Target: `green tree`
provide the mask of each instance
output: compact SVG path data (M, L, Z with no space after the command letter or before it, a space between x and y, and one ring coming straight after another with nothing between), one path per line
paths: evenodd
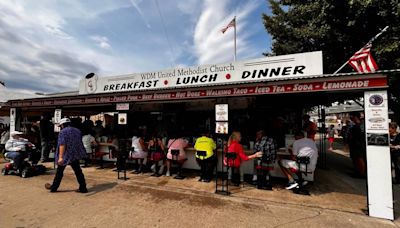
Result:
M400 3L396 0L301 0L268 0L272 11L271 15L263 14L262 18L265 28L272 37L272 46L271 51L263 54L268 55L278 55L323 50L324 73L332 73L337 69L384 27L388 25L389 29L374 42L371 50L380 70L400 69ZM399 74L390 75L389 82L390 86L389 91L392 97L390 106L396 113L400 113L400 85ZM351 72L352 68L347 66L340 72Z

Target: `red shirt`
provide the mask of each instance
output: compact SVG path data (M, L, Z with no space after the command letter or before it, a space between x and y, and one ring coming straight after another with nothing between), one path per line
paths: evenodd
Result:
M236 153L236 159L232 160L233 159L229 159L229 163L228 166L232 167L239 168L242 162L242 161L246 161L249 160L249 157L245 154L242 146L239 142L235 141L232 141L230 145L228 147L228 151L225 152L231 153L229 152ZM224 164L227 165L227 160L225 156L224 160Z

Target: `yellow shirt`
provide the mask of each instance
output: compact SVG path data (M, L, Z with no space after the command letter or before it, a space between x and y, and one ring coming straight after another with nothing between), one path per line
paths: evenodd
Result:
M206 153L206 157L205 155L204 159L206 159L210 158L215 153L212 151L216 149L216 144L212 138L208 138L208 137L203 136L197 139L195 144L194 147L196 150L197 151L205 151ZM196 153L196 158L202 159L204 158L202 157L197 156L197 154Z

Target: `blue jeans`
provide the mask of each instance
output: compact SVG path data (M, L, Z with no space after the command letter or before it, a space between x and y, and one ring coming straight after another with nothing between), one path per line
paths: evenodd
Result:
M22 168L20 167L23 160L23 157L21 153L20 152L10 151L11 152L7 152L7 154L6 158L10 159L14 161L14 169L18 169Z
M49 159L50 147L50 143L47 141L41 141L41 160L45 160Z

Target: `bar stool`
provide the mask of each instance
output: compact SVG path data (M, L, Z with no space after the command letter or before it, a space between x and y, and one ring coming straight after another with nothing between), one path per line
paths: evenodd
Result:
M173 178L176 179L183 179L186 177L181 174L182 169L182 165L179 161L179 158L180 150L172 149L171 148L172 162L177 165L178 169L177 175Z
M151 160L154 164L154 173L150 176L159 177L162 175L160 174L159 173L159 167L158 165L159 161L163 160L164 156L163 152L157 151L149 151Z
M262 157L258 159L258 163L256 167L257 171L257 188L259 189L272 190L272 185L270 182L269 177L270 171L274 170L275 156L274 154L268 153L264 153Z
M231 173L231 178L232 184L233 182L235 186L239 186L239 183L234 183L237 181L234 181L234 176L235 170L234 163L235 159L236 161L237 155L235 152L228 152L225 154L227 170L228 179L229 181L229 173ZM227 183L227 187L229 185L228 181ZM240 180L239 181L240 183Z
M133 159L132 156L133 153L135 153L135 147L130 147L129 150L129 155L127 159L127 160L134 161L135 161L136 164L134 164L138 167L136 168L139 169L139 161L137 159Z
M310 162L310 157L307 157L303 156L301 157L297 157L296 160L297 163L299 168L298 169L296 174L298 177L298 187L294 188L293 191L295 194L306 195L310 195L309 191L305 189L304 188L303 183L304 185L303 173L306 177L307 175L308 174L313 172L307 172L308 165ZM301 169L302 165L304 167L305 165L305 169L303 170Z
M204 161L204 157L205 158L207 154L206 155L206 151L196 151L197 158L198 156L200 161L201 159L200 165L201 171L201 175L199 181L205 180L207 179L206 175L207 175L206 165Z

